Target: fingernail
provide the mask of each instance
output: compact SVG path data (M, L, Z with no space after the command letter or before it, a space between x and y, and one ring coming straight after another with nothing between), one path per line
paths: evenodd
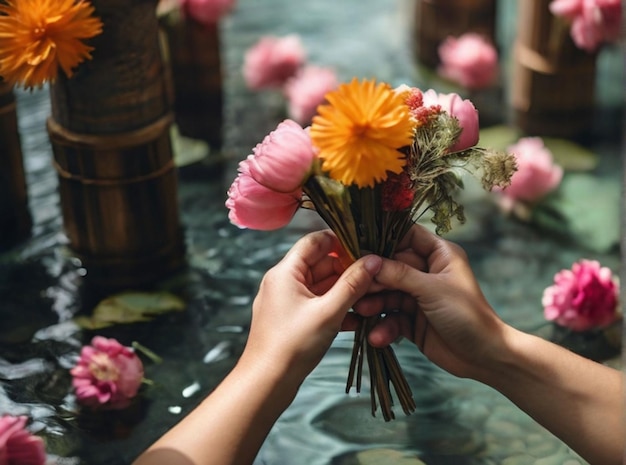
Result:
M364 259L364 266L372 275L377 274L380 269L382 265L382 258L379 256L373 254L369 254Z

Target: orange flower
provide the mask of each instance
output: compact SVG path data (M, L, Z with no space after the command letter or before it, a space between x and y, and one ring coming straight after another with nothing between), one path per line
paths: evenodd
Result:
M311 126L310 133L313 144L319 151L319 157L322 161L322 168L332 178L340 181L345 185L355 184L360 188L367 186L371 187L387 178L389 172L400 173L406 162L404 156L398 149L411 144L413 140L415 123L412 119L408 108L401 95L393 91L387 83L376 84L375 80L364 80L360 82L355 78L348 84L343 84L325 96L328 103L320 106Z
M69 78L73 73L73 68L86 59L91 59L90 51L94 49L84 44L81 40L93 37L102 32L102 22L97 18L91 16L95 9L89 2L82 0L6 0L0 3L0 76L10 84L20 84L27 88L40 87L47 81L53 81L57 76L59 66Z

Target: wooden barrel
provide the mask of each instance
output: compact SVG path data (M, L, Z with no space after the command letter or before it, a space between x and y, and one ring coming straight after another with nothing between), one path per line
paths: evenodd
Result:
M48 132L53 145L54 163L59 179L59 190L66 233L74 252L87 270L86 281L106 288L121 288L147 284L183 266L184 262L183 235L178 220L177 177L170 150L169 132L172 116L168 115L148 126L131 132L112 135L87 135L74 133L62 127L52 117L48 121Z
M25 177L21 144L18 128L15 97L12 86L0 81L0 248L6 248L25 238L30 234L32 223L28 202L27 186Z
M92 0L96 14L103 21L103 33L91 42L93 59L81 64L71 78L61 76L50 86L52 113L47 126L59 180L59 188L64 227L72 250L82 261L88 273L84 281L106 288L138 287L166 276L181 267L185 257L179 217L177 193L177 178L170 135L173 119L164 63L161 51L156 10L157 0Z
M96 14L103 21L103 32L88 42L94 49L92 53L93 59L83 62L76 70L75 74L69 80L62 72L51 87L52 115L59 124L73 132L89 134L110 134L137 129L154 122L170 111L171 104L167 92L164 65L159 44L159 27L156 15L157 0L91 0Z
M596 62L596 54L585 51L577 47L570 36L570 26L562 19L553 15L549 10L550 0L525 0L518 3L518 25L514 51L514 62L512 76L511 101L514 113L515 124L527 135L580 138L589 133L592 127L595 96Z
M191 18L173 18L166 16L161 21L166 39L166 59L170 67L172 80L175 118L181 135L207 142L213 150L221 150L223 142L223 83L219 24L201 24Z
M449 36L456 37L468 32L476 32L486 37L491 43L496 44L496 0L416 0L414 14L413 41L414 55L421 64L434 68L440 63L438 52L439 45Z

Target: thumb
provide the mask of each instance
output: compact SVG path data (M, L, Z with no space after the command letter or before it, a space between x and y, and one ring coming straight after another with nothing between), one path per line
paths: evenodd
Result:
M383 260L380 256L371 254L361 258L349 266L342 274L335 283L321 299L324 301L324 308L334 312L330 317L337 319L338 325L342 320L346 311L354 305L356 301L365 295L373 282L374 278L381 268Z
M376 275L375 282L387 289L401 291L413 297L417 297L425 292L434 285L430 275L402 262L388 259L384 259L382 264L378 273Z

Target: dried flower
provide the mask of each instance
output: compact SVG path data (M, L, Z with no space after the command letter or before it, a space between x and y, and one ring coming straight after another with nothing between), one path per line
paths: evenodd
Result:
M438 47L438 52L441 64L437 72L442 76L468 89L474 90L486 88L494 84L498 76L498 54L494 45L478 33L470 32L457 37L448 36Z
M114 339L109 339L99 336L95 336L89 345L83 347L77 365L69 371L73 377L73 383L78 401L88 406L95 407L103 406L114 409L125 408L136 395L142 382L144 373L143 364L132 349L124 346Z
M251 47L245 52L243 68L243 76L248 88L256 90L267 88L281 88L289 78L293 77L305 61L306 55L299 36L295 35L288 35L283 37L267 36L262 37Z
M572 268L559 271L554 277L554 285L545 289L542 300L545 318L558 324L576 331L584 331L596 328L603 328L615 322L619 317L618 301L619 295L619 287L616 279L609 268L601 266L598 261L583 259L573 264Z
M43 440L39 437L30 433L26 428L27 417L23 416L14 417L16 416L5 415L0 418L0 464L5 465L44 465L46 461L46 454Z
M59 66L67 76L71 77L75 67L86 59L90 59L93 48L83 43L83 39L88 39L102 33L102 22L97 18L92 16L94 9L87 0L6 0L4 5L0 1L0 76L10 84L22 85L26 88L41 87L46 81L55 81Z
M345 260L355 260L366 251L387 257L392 256L398 243L416 221L429 211L439 233L450 229L452 216L463 221L463 209L455 200L456 191L462 186L460 171L481 172L484 188L507 184L515 167L514 156L474 147L478 137L477 112L472 104L456 95L444 95L405 86L392 89L386 83L354 79L348 84L343 84L326 95L327 103L320 105L309 132L289 127L299 135L283 142L275 154L287 158L289 152L310 151L309 145L302 140L302 134L308 134L318 158L314 158L299 188L288 194L277 192L301 179L304 167L297 162L292 174L283 168L291 163L272 163L263 168L263 186L252 177L252 164L265 149L255 150L255 156L240 163L240 172L229 190L229 217L236 224L265 229L286 225L298 206L316 211L337 236L343 247ZM410 389L391 347L375 348L368 343L367 334L377 317L363 319L356 332L346 387L346 393L355 385L360 392L363 363L366 359L370 369L372 415L380 408L386 422L394 418L391 391L393 385L403 412L410 414L416 407ZM271 204L290 195L284 204Z
M247 167L240 165L240 172L228 190L228 198L225 203L229 210L229 218L232 223L242 228L249 228L257 230L273 230L286 226L291 220L301 204L302 191L301 187L290 193L277 192L258 183L247 171Z
M617 41L621 36L622 14L622 0L553 0L549 6L550 10L554 15L563 17L571 22L571 36L575 44L580 48L593 53L603 44Z
M305 66L286 82L283 90L288 102L288 116L300 124L309 124L312 118L316 113L318 105L324 103L326 94L334 89L338 86L338 82L336 74L333 69L314 66Z
M216 24L224 16L232 11L236 3L236 0L180 0L180 5L187 16L202 24L211 25Z
M292 120L286 120L278 125L276 129L266 136L263 141L253 149L253 153L243 163L247 166L246 171L254 180L264 186L281 193L291 193L302 186L312 168L312 164L316 157L311 143L311 139L303 128Z
M384 83L377 84L372 80L359 81L355 78L348 84L341 84L338 89L327 94L326 99L329 103L320 106L311 126L311 136L314 146L319 149L319 157L322 161L322 170L328 172L330 177L348 185L354 184L360 187L373 187L375 183L385 180L389 172L400 173L406 161L404 156L398 149L412 144L415 124L401 96Z
M508 147L507 151L514 155L517 163L517 170L512 176L510 185L504 189L498 189L507 200L515 202L520 201L531 203L537 202L550 192L557 188L563 178L563 168L554 163L551 151L545 146L542 137L525 137L519 139L516 143Z

